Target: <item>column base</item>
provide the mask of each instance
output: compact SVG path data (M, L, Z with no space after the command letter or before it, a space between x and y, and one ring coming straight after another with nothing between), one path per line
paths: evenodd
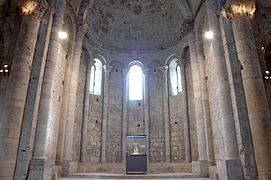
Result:
M43 180L56 180L57 178L57 176L55 170L55 165L54 161L50 160L48 160L41 158L36 158L38 159L33 158L30 163L30 166L29 175L27 179L30 180L38 180L36 179Z
M208 177L208 161L206 160L199 160L197 161L193 161L192 164L192 172L199 175L201 177Z
M77 162L71 160L63 159L62 164L62 172L63 176L65 176L73 174L77 172Z
M232 160L217 161L216 172L215 176L219 179L228 180L240 180L244 179L244 178L241 161L238 159L230 159Z

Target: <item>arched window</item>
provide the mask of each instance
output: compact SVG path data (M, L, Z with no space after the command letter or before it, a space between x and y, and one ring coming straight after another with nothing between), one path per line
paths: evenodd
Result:
M134 65L130 68L128 77L129 79L129 100L142 100L143 98L143 72L141 67L137 65Z
M182 90L181 75L181 71L180 67L177 63L177 59L175 59L171 61L169 65L169 71L170 85L170 89L171 95L178 95Z
M101 95L102 79L102 74L103 70L101 61L98 59L94 59L95 63L91 68L90 79L90 88L89 90L91 94L100 95Z

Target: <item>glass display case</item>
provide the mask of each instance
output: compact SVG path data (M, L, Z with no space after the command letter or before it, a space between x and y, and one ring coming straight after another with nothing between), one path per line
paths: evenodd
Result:
M146 135L127 135L127 139L126 140L127 144L126 151L126 172L129 173L146 173L147 171L147 139Z
M146 155L147 151L146 150L147 146L147 142L146 135L127 135L127 154L130 155Z

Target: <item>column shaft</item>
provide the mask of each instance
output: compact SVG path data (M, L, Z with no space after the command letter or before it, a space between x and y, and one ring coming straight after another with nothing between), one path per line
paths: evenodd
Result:
M127 117L128 105L128 81L127 83L129 69L123 69L123 115L122 113L123 118L123 122L122 126L123 130L122 130L123 132L122 137L123 141L122 148L122 158L123 168L125 171L126 167L126 152L127 154L126 148L126 144L127 128L128 128L127 125L128 115Z
M147 137L147 160L149 163L149 139L150 141L149 136L150 138L149 133L149 94L148 89L149 91L148 85L148 81L149 69L145 69L143 70L144 74L144 122L145 134Z
M58 132L58 119L60 107L60 100L62 89L62 75L64 71L65 67L60 59L60 49L61 45L59 40L58 33L62 28L66 7L66 0L61 0L56 6L56 15L55 13L52 29L49 48L46 61L44 78L43 85L41 93L40 103L37 122L34 146L33 152L33 156L30 164L29 179L42 179L50 177L54 174L54 166L56 154L56 144Z
M207 158L209 163L212 164L214 163L214 153L213 140L212 131L211 118L210 114L209 101L206 76L205 66L205 62L203 52L203 48L202 41L197 41L196 44L196 48L197 58L199 66L200 79L201 87L201 95L202 101L203 115L204 121L205 131L207 154Z
M243 177L242 166L238 156L238 152L236 136L235 126L234 122L232 104L231 99L230 89L223 48L221 36L220 32L220 28L217 15L217 2L214 0L206 0L206 6L208 21L209 29L214 32L214 38L210 40L210 47L212 56L209 60L212 65L213 73L216 74L213 78L215 84L217 85L216 88L211 90L212 92L216 92L217 96L215 97L219 103L217 105L217 109L219 113L220 119L217 119L217 121L221 121L221 128L220 126L222 132L224 145L223 162L219 165L224 167L221 168L227 170L223 172L219 172L220 176L226 177L228 179L235 179L237 178L242 179ZM230 173L234 170L235 173Z
M178 62L178 63L180 67L181 72L181 76L182 94L182 107L184 127L184 131L185 149L185 158L187 162L191 162L191 150L190 137L190 133L189 116L188 107L187 90L186 79L185 64L185 60L183 59L179 61Z
M40 23L41 20L32 14L28 14L22 16L19 34L15 48L15 52L12 63L10 75L7 87L6 101L4 109L4 114L1 115L0 130L0 149L1 153L0 158L0 172L3 172L3 174L1 173L0 177L12 179L14 173L16 160L21 128L26 100L32 63L39 31ZM38 14L43 12L34 12Z
M46 58L48 50L49 40L52 25L53 15L53 11L49 11L46 15L42 21L39 32L39 36L36 47L36 50L33 61L32 70L30 77L29 85L27 95L24 112L23 122L21 132L19 147L17 158L16 166L15 175L14 179L25 179L27 174L28 169L30 160L31 160L33 148L36 125L40 96L44 74Z
M251 127L254 149L257 166L258 171L260 179L264 179L271 176L271 155L270 157L271 145L270 139L271 137L271 122L270 111L267 100L263 82L261 70L257 53L256 46L251 23L249 17L244 15L235 18L232 20L232 24L238 57L241 63L243 68L241 72L244 88L247 106L249 121Z
M91 68L95 61L90 61L92 62L87 62L87 68L85 82L84 102L83 117L81 137L81 146L80 161L83 162L87 162L87 143L87 129L89 114L89 102L90 94L89 90L90 86L90 82Z
M189 36L190 38L189 47L191 66L193 85L194 104L195 108L195 114L196 120L197 132L198 150L199 158L198 162L193 162L196 164L193 168L193 172L197 173L204 177L208 175L207 153L206 140L206 136L204 120L204 114L202 104L201 83L200 75L200 71L199 70L200 66L198 62L197 57L195 46L195 38L193 32L191 32Z
M235 43L234 36L231 24L226 18L221 16L219 20L220 20L223 44L225 52L225 56L227 65L227 69L231 88L231 93L233 110L235 123L237 140L239 155L240 159L242 163L245 179L257 180L258 179L257 175L256 164L255 160L252 140L250 127L249 122L247 107L242 79L241 70L241 64L238 58Z
M108 112L108 107L109 89L109 74L112 68L111 66L105 65L104 68L105 73L104 82L103 102L103 113L102 130L102 137L101 154L101 162L106 162L106 156L107 138L107 130Z
M168 66L163 66L159 69L162 71L163 79L163 100L164 98L163 105L163 111L165 131L165 152L166 162L169 163L170 163L170 157L171 159L170 150L170 135L169 118L169 107L168 90L167 79L168 75L167 70L168 70Z
M77 33L75 46L74 51L71 76L70 85L69 90L70 88L69 97L69 103L68 107L67 118L65 136L64 145L63 158L69 161L72 160L72 151L74 131L74 123L75 119L76 103L77 97L78 81L80 66L82 47L83 39L86 32L84 28L83 31L81 26L80 26Z

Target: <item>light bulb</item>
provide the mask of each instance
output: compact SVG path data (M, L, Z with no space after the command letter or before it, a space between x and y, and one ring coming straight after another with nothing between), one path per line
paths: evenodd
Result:
M206 32L205 33L205 37L208 39L213 39L214 33L212 31L208 31Z
M269 74L269 71L267 70L264 72L267 74Z
M7 68L9 66L6 64L5 63L4 68Z
M10 71L6 69L5 71L6 73Z
M69 36L68 35L66 32L62 31L61 30L58 34L58 37L61 39L65 39Z
M267 76L265 76L265 79L269 79L269 77Z
M0 69L0 73L1 73L5 70L2 69Z

